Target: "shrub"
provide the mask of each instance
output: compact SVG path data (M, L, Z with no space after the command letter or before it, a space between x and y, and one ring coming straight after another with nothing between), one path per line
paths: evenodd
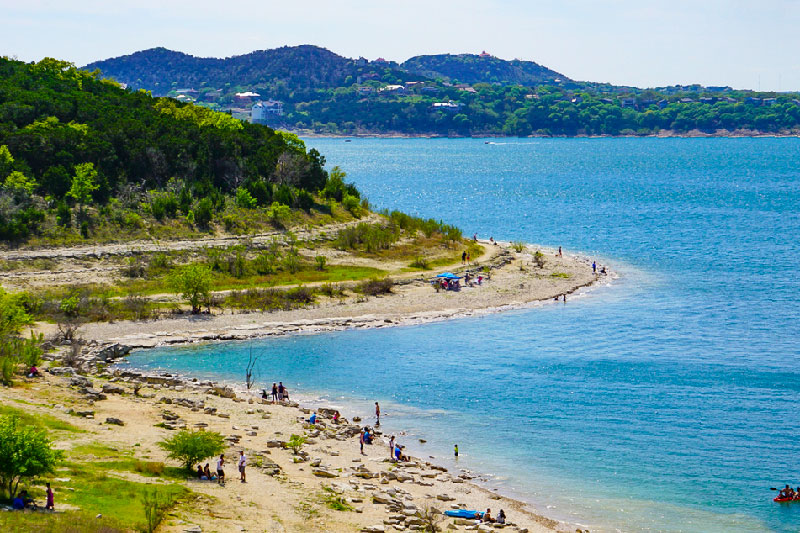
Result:
M257 206L257 201L246 188L238 187L236 191L235 201L237 206L241 208L253 208Z
M281 258L279 250L265 250L258 255L253 261L253 266L256 272L261 275L268 275L273 274L277 271L277 267Z
M317 270L322 271L324 271L326 267L327 258L324 256L319 255L315 257L316 266Z
M533 260L536 265L540 268L544 268L544 255L541 251L537 250L534 254L533 256Z
M513 248L515 252L520 253L525 249L525 243L520 241L514 241L512 244L512 248Z
M131 257L127 259L127 260L125 265L122 270L123 275L129 278L143 278L145 275L147 270L141 258L137 257Z
M342 204L344 208L348 210L355 218L360 218L362 214L361 206L358 198L354 196L349 195L345 195L342 200Z
M194 211L194 220L196 224L202 228L208 228L213 217L213 203L211 199L207 197L203 197L198 203Z
M427 258L421 256L417 256L412 262L410 266L414 268L419 268L425 270L430 269L430 264Z
M255 181L248 184L247 188L253 198L257 201L257 205L264 207L269 205L272 201L273 191L271 183L262 181Z
M379 279L375 279L362 282L356 287L356 291L369 296L376 296L382 294L388 294L392 292L392 288L394 284L393 280L390 278Z
M162 448L168 452L168 458L180 461L185 469L191 470L195 464L224 451L224 442L223 437L220 433L211 431L194 431L182 430L173 436L157 443Z
M301 263L300 258L296 250L292 249L287 252L284 257L282 263L284 269L289 272L293 274L298 272L301 267Z
M165 216L169 218L175 218L179 207L179 202L174 193L168 191L166 192L157 192L153 191L150 195L150 209L153 216L158 220L162 220Z
M299 453L300 450L307 440L306 437L294 434L292 434L289 440L286 444L287 447L291 449L295 455Z
M67 203L62 200L57 204L56 209L56 221L58 225L65 227L69 227L71 224L71 212L70 208Z
M291 218L291 208L286 205L277 202L273 202L266 214L275 225L282 228L286 228Z
M14 382L14 375L16 370L17 362L13 356L9 355L0 358L0 382L5 386L13 386Z
M291 188L288 185L282 184L274 192L273 197L273 201L284 205L289 206L294 204L294 195Z
M21 424L17 416L5 416L0 419L0 482L8 495L9 499L13 499L21 479L26 478L31 478L48 473L52 473L57 463L63 456L63 452L53 449L45 431L27 424Z
M300 190L297 195L295 205L300 208L308 212L315 204L313 196L306 190Z

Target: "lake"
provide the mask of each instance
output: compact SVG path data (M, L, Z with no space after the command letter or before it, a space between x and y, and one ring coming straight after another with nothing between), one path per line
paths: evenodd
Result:
M250 345L265 355L259 372L267 383L280 379L307 397L367 414L373 401L381 401L385 430L409 432L403 438L418 454L431 455L451 467L452 444L460 445L459 467L494 475L486 482L531 503L544 514L603 531L799 531L800 504L775 504L770 487L800 484L797 456L800 452L800 208L800 139L646 139L353 139L308 139L306 144L322 151L330 167L339 164L374 206L442 219L482 238L525 241L582 253L612 266L620 279L562 303L480 317L424 325L139 352L130 358L134 367L170 369L209 377L241 380Z

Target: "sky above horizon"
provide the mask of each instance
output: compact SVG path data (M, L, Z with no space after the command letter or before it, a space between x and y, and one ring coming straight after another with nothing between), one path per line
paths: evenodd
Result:
M400 2L311 0L298 2L281 2L242 0L230 4L205 0L186 2L107 0L0 0L0 54L28 61L54 56L80 65L158 46L206 57L223 57L287 45L314 44L348 57L384 58L401 62L415 55L445 53L479 53L483 50L501 58L532 60L574 79L646 87L696 83L769 91L800 91L800 0L683 0L661 1L635 0L507 0L489 1L463 0L457 3L405 0Z

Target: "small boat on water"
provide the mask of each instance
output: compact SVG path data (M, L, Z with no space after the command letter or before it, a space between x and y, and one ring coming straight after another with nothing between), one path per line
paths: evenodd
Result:
M775 502L781 503L796 502L800 502L800 499L796 498L786 497L777 497L772 500Z

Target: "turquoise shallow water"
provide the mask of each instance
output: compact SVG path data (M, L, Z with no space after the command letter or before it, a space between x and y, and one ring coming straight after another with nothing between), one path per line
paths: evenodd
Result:
M307 142L327 156L329 165L340 164L374 204L455 222L468 234L529 241L585 253L613 264L621 279L562 304L427 325L258 341L254 346L265 353L261 373L266 382L281 379L303 393L368 413L371 401L381 400L388 430L407 429L409 445L422 435L429 441L414 450L447 461L454 442L461 448L460 466L497 475L489 482L530 501L545 513L601 530L708 531L799 531L800 504L775 505L768 487L799 482L800 416L796 405L800 402L800 273L800 139L667 139L517 140L487 145L483 140L311 140ZM240 380L249 344L144 351L130 358L134 366L167 369Z

